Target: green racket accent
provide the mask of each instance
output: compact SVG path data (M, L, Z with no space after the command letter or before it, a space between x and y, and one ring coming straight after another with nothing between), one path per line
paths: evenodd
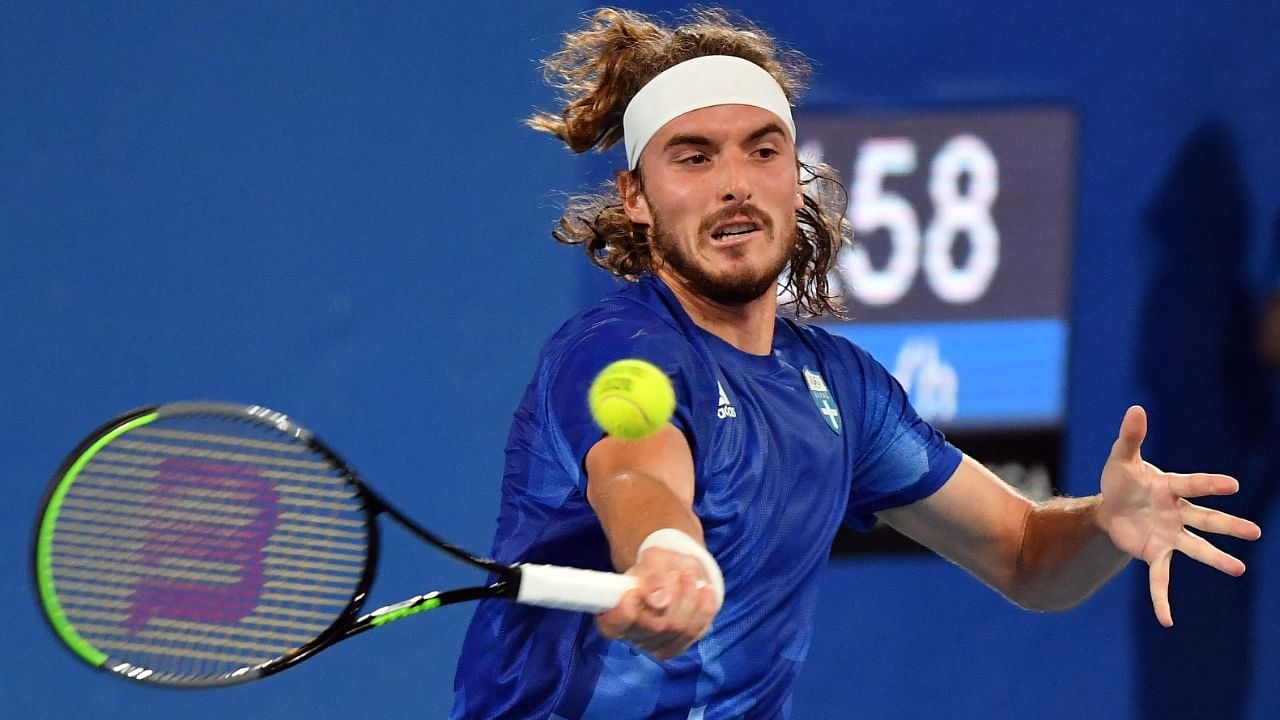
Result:
M370 624L374 627L379 627L387 623L422 612L428 611L439 607L442 604L438 598L433 598L419 604L414 604L410 605L378 615L370 619Z
M50 498L41 522L38 538L36 563L38 588L44 609L57 633L70 648L86 661L95 666L102 666L108 657L84 639L67 620L65 613L57 598L52 573L52 543L55 523L63 502L72 484L86 464L104 447L126 432L155 421L160 415L153 412L134 419L109 432L90 446L76 461L64 476Z

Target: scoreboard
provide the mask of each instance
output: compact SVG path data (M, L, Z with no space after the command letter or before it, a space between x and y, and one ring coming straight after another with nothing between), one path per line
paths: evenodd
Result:
M839 172L848 192L847 216L856 241L839 256L830 286L842 292L848 320L823 319L821 325L869 350L904 385L916 410L963 450L983 462L1024 493L1040 499L1051 495L1057 484L1065 406L1077 126L1073 110L1054 107L1018 107L975 110L801 115L797 120L801 160L829 164ZM880 529L868 535L845 533L837 540L836 552L907 547L901 539Z

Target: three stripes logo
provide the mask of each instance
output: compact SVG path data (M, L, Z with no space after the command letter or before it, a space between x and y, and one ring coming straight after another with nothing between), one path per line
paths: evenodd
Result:
M717 415L720 420L728 418L736 418L736 410L730 401L721 383L717 381L719 397L718 404Z

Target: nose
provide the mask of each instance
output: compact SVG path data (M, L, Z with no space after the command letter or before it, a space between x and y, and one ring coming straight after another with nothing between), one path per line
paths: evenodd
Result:
M727 157L721 165L722 170L721 181L721 200L727 203L744 202L750 199L751 193L749 179L745 161L739 158Z

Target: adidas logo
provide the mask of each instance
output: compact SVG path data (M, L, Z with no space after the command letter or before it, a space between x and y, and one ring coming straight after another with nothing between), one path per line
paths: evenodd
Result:
M726 418L736 418L736 409L729 400L721 383L717 382L719 393L718 407L717 414L718 418L722 420Z

